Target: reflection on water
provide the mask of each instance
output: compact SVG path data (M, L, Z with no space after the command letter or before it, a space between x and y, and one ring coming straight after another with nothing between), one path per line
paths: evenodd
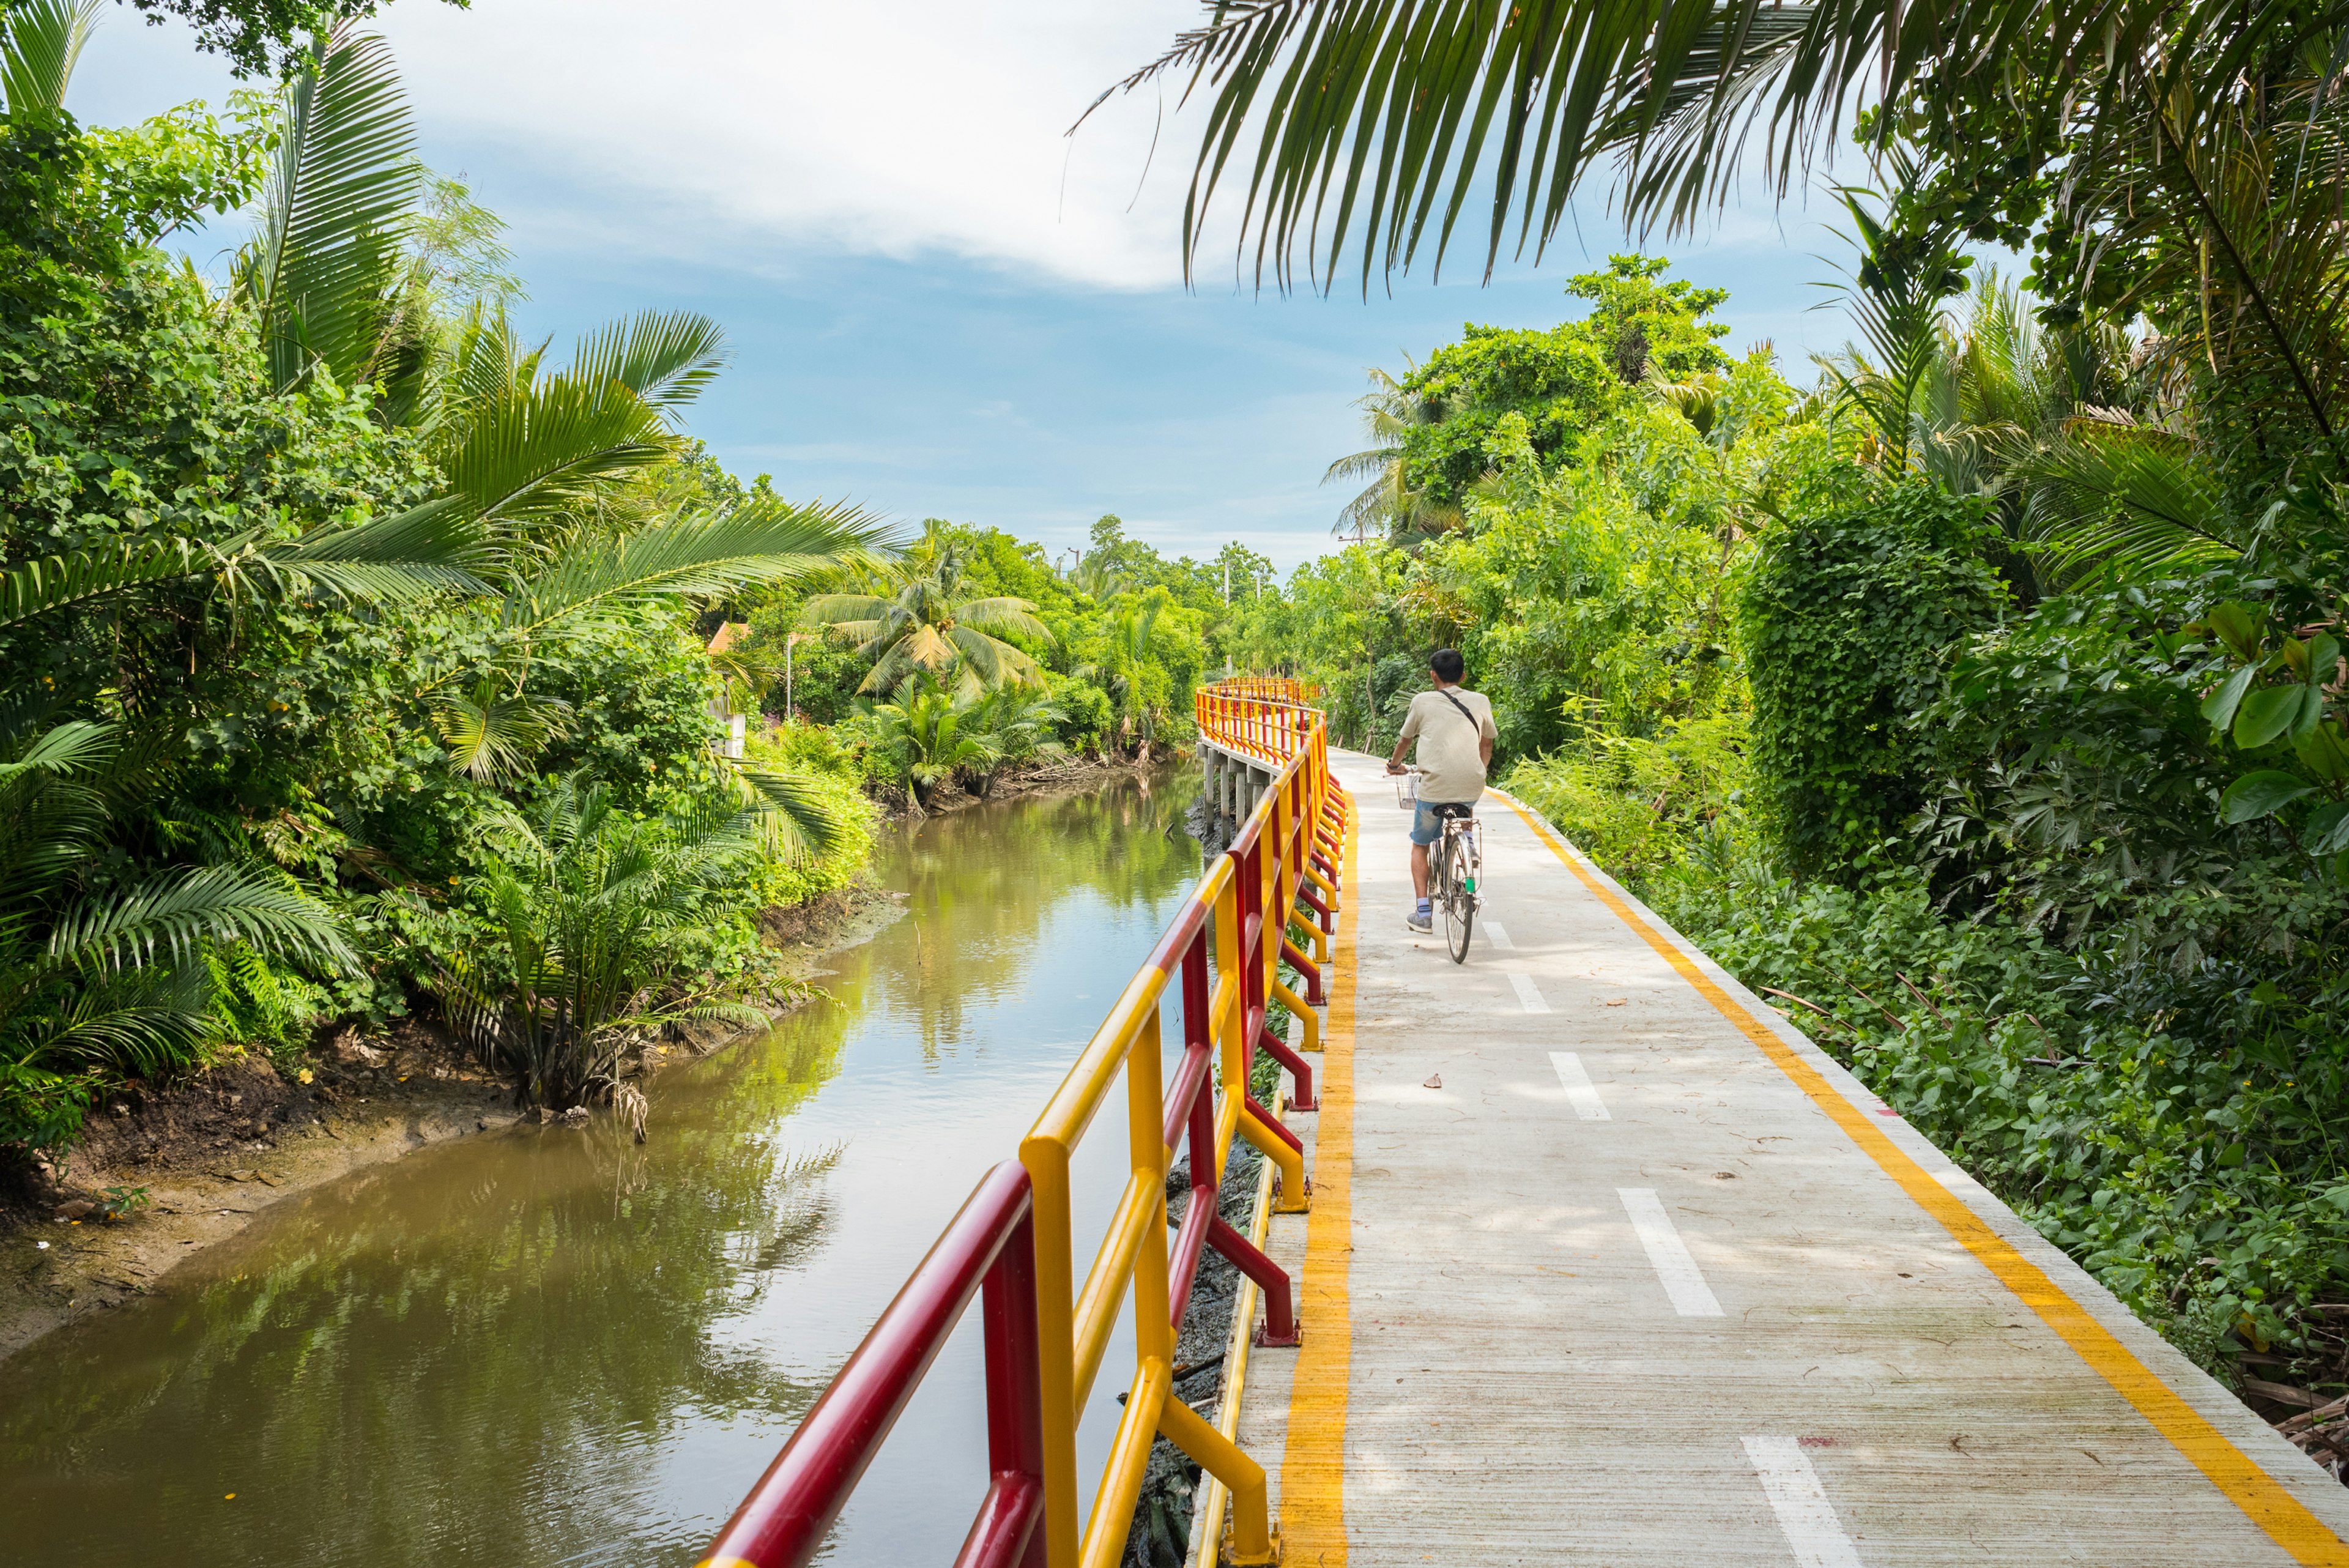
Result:
M762 1039L661 1074L652 1085L653 1141L634 1147L605 1129L518 1128L429 1150L284 1204L248 1232L185 1266L154 1296L60 1334L0 1368L0 1560L44 1564L685 1563L725 1516L988 1165L1005 1158L1196 875L1198 849L1180 828L1190 781L1162 777L1073 796L988 806L902 833L881 852L881 879L907 895L908 916L819 979L834 1000L794 1014ZM833 1554L840 1563L950 1561L985 1484L976 1334L951 1345L852 1510ZM1112 1370L1092 1402L1087 1448L1098 1450L1114 1417ZM1108 1177L1124 1139L1113 1127L1084 1152Z

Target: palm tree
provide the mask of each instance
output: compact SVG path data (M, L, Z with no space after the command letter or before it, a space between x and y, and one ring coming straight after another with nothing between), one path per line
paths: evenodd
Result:
M1118 712L1118 736L1133 740L1140 760L1146 761L1164 713L1165 674L1156 662L1158 622L1169 598L1161 588L1141 601L1124 606L1111 616L1106 629L1107 657L1100 662L1079 668L1078 677L1093 681L1108 693Z
M967 764L972 792L982 798L989 796L1004 765L1031 757L1061 757L1067 752L1053 732L1067 714L1044 693L1034 689L1008 685L989 691L967 703L967 724L985 740L994 753L992 761L977 757Z
M0 47L0 101L11 113L61 109L71 75L106 6L106 0L20 0L0 11L0 29L5 29L5 47Z
M1008 683L1040 683L1041 669L1030 656L998 634L1026 636L1049 644L1053 639L1030 601L1012 597L973 597L965 590L966 552L957 543L931 544L927 569L895 572L892 593L830 593L810 599L802 613L802 624L830 628L856 641L858 655L874 661L858 691L879 694L891 692L919 673L939 680L955 673L971 691Z
M525 1103L555 1109L578 1104L596 1090L616 1090L618 1057L629 1039L688 1019L755 1024L766 1017L709 976L688 977L680 933L698 923L698 897L759 850L759 809L711 800L655 821L638 823L617 810L607 789L574 777L556 788L535 825L515 824L523 852L489 873L485 891L492 913L495 963L461 958L435 981L453 1023L493 1067L516 1074Z
M1371 481L1341 511L1332 531L1340 535L1381 529L1397 537L1414 532L1435 534L1461 525L1460 509L1431 501L1423 488L1412 488L1406 482L1405 440L1413 427L1442 422L1444 411L1441 405L1414 395L1383 369L1372 368L1367 372L1372 390L1357 400L1371 446L1330 463L1322 483Z
M1105 603L1133 587L1130 578L1104 558L1103 555L1097 551L1092 556L1080 558L1065 574L1065 578L1071 587L1101 603Z
M976 694L952 692L925 670L906 679L894 701L875 705L864 715L863 726L876 749L894 764L917 805L927 807L940 786L950 782L961 770L989 774L1005 760L1007 738L992 732L972 715Z

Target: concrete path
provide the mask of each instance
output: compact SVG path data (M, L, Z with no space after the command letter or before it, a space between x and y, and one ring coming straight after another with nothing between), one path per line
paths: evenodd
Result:
M1485 802L1486 906L1467 965L1405 929L1407 823L1375 759L1339 753L1336 769L1358 805L1319 1116L1292 1118L1314 1147L1314 1211L1275 1219L1269 1249L1301 1279L1304 1346L1250 1355L1240 1438L1273 1474L1289 1565L1763 1564L1825 1568L1933 1563L2161 1565L2349 1563L2345 1491L2151 1332L1769 1009L1505 801Z

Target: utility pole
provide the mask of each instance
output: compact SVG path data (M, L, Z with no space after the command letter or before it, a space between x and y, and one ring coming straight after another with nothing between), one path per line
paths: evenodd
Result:
M1365 717L1364 749L1375 752L1375 695L1372 677L1376 663L1374 634L1371 622L1370 603L1363 606L1365 645ZM1356 545L1366 545L1371 535L1367 519L1359 520L1353 533L1339 536Z

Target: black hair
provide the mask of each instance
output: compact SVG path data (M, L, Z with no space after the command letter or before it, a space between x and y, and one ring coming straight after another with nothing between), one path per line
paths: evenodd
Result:
M1462 655L1455 649L1447 648L1435 650L1431 656L1429 668L1434 676L1447 684L1457 684L1462 680L1464 671L1464 661Z

